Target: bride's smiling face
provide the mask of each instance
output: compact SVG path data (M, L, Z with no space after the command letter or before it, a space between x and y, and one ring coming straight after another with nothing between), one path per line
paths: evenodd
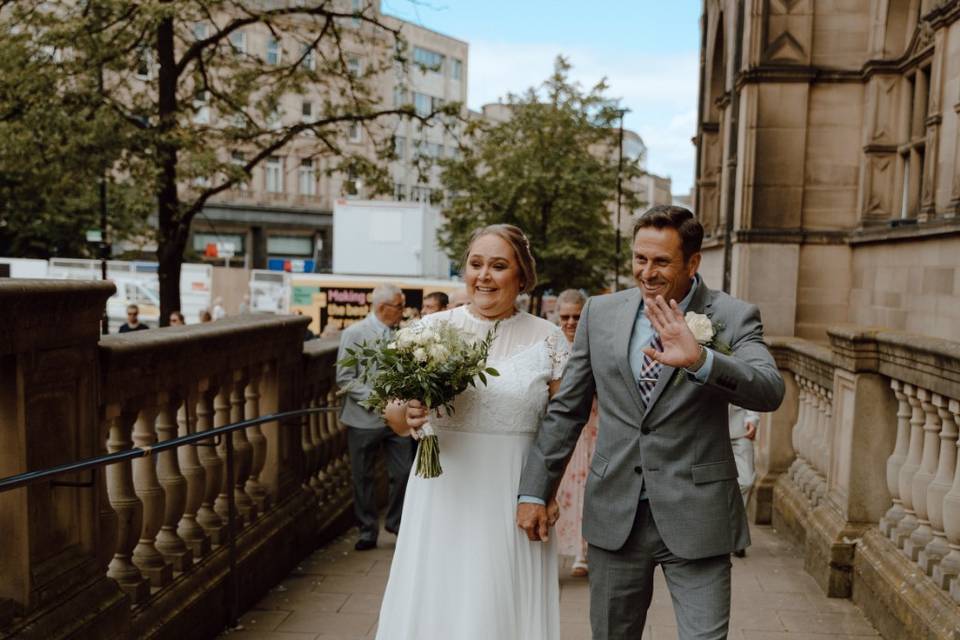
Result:
M478 314L489 319L507 318L514 313L514 303L521 289L521 274L515 254L509 243L496 235L488 234L476 238L470 247L466 263L464 278L473 309Z

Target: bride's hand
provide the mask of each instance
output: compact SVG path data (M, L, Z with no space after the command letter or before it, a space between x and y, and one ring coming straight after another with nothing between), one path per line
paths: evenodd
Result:
M558 502L555 498L550 500L547 506L547 522L549 527L553 527L559 519L560 511Z
M409 428L414 429L420 429L428 420L428 412L426 406L417 400L410 400L405 403L405 419Z

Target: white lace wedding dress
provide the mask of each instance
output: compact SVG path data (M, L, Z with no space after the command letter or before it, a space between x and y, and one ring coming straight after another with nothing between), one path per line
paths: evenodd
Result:
M443 475L433 479L421 479L411 471L397 545L382 605L376 639L384 640L559 640L559 591L555 543L530 542L515 523L519 477L527 453L548 403L548 382L559 378L569 352L567 342L558 328L545 320L521 312L500 323L488 360L501 376L488 378L489 385L467 390L456 399L454 416L430 419L438 434ZM447 320L462 330L483 337L495 324L475 317L465 306L425 317L425 323Z

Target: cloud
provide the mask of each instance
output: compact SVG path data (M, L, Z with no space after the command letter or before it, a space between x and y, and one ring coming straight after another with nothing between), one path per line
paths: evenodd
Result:
M571 77L587 89L606 76L609 87L606 95L621 98L621 104L630 110L625 119L625 126L639 133L648 146L648 168L651 172L672 177L674 193L687 193L692 182L694 163L694 149L690 141L695 131L698 82L698 57L696 52L658 56L613 50L609 51L556 44L517 44L481 40L470 42L468 104L474 109L504 97L509 93L521 93L530 87L539 85L551 74L556 56L562 53L573 66Z

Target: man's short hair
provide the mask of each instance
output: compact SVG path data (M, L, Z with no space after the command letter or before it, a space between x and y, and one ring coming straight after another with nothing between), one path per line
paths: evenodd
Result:
M658 205L649 209L638 218L634 224L633 231L633 238L635 238L638 231L645 228L654 228L658 229L671 228L677 231L681 238L684 261L688 261L693 254L700 252L704 233L703 227L691 211L682 207L669 205Z
M128 304L126 308L127 313L134 312L139 313L139 308L137 304Z
M440 310L445 310L449 304L449 297L446 293L438 291L428 293L428 294L424 296L424 301L431 299L436 302Z
M396 285L389 283L385 283L375 287L372 293L371 300L374 307L381 304L387 303L391 303L394 298L398 295L402 295L402 290Z

